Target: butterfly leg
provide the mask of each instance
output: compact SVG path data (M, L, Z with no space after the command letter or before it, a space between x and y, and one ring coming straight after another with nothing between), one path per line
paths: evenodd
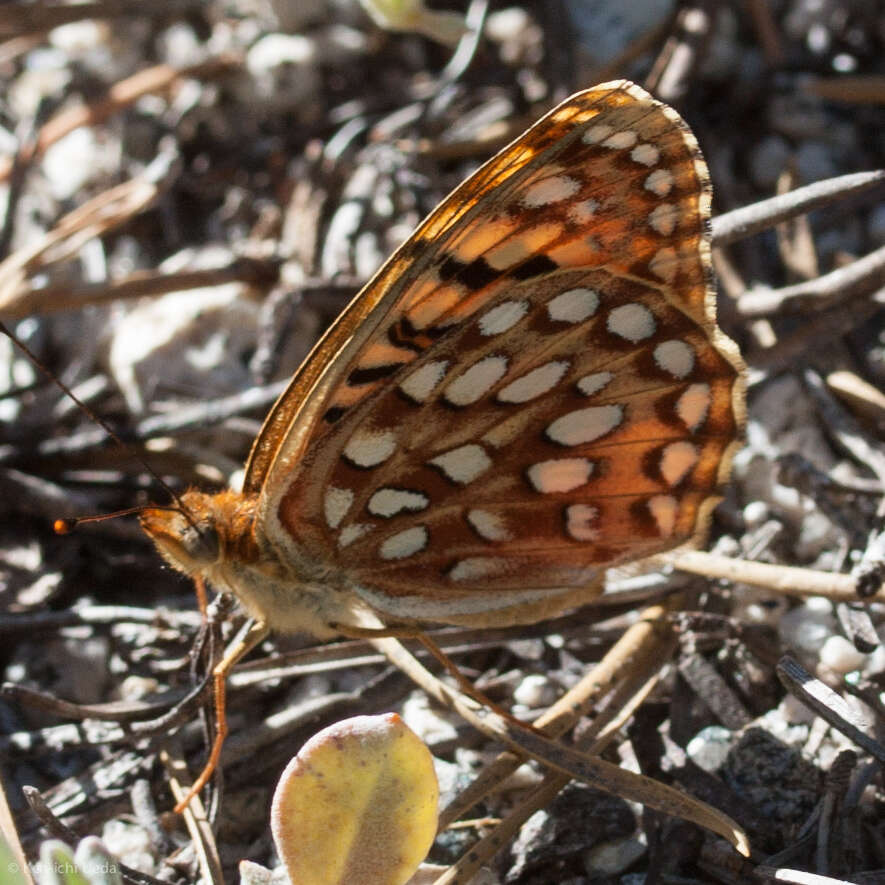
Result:
M336 630L352 638L413 638L418 640L434 659L438 661L455 680L462 692L480 704L490 709L505 719L521 728L536 731L530 724L521 722L485 695L465 676L454 662L425 632L413 627L368 628L334 625Z
M186 795L175 807L176 812L181 813L194 796L198 794L208 782L218 764L224 741L227 735L227 729L225 712L226 702L226 680L233 667L254 648L264 640L270 631L265 621L252 621L247 627L233 642L222 659L213 669L214 693L215 699L217 731L209 757L203 770Z

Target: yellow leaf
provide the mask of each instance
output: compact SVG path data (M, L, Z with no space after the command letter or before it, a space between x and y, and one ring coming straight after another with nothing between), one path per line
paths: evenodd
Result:
M325 728L306 743L285 770L277 786L272 803L271 825L276 847L294 885L404 885L426 855L435 836L437 824L438 787L430 751L396 714L354 717Z
M392 31L415 32L448 46L455 46L468 29L464 17L455 12L431 10L425 7L423 0L360 0L364 8L379 27Z

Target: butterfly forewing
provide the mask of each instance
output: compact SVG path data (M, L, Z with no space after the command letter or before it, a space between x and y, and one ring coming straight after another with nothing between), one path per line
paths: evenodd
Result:
M400 618L478 621L509 609L514 619L530 619L547 605L562 607L558 591L592 585L609 565L676 545L695 534L712 505L714 488L724 477L741 421L740 358L715 326L706 235L710 198L706 170L692 136L677 115L631 84L619 82L579 93L554 110L451 194L361 293L320 345L271 415L249 461L248 485L262 488L263 528L272 540L347 572L374 607Z

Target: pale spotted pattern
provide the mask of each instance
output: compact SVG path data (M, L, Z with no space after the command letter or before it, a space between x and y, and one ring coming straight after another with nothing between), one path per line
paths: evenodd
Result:
M452 580L458 582L465 582L479 580L490 575L507 568L507 560L493 557L472 557L458 561L450 571L449 575Z
M655 165L659 161L660 155L660 151L656 146L647 143L643 143L636 146L630 153L630 158L635 162L648 167Z
M426 401L445 376L449 364L447 360L440 360L426 363L400 383L400 390L415 402L422 403Z
M498 392L497 399L504 403L524 403L532 400L548 392L555 387L569 368L569 363L565 361L552 361L536 368L507 385Z
M574 179L564 175L560 176L553 176L542 180L530 186L523 195L522 201L524 205L530 208L534 208L565 200L574 195L581 187L581 183Z
M425 548L428 543L428 532L426 526L418 525L397 533L387 538L379 547L379 554L382 560L398 560L412 556Z
M455 483L463 485L471 482L491 468L492 462L483 447L477 444L468 444L442 454L430 460L430 464L440 469L447 478Z
M577 387L580 392L586 396L591 396L601 391L614 379L614 374L608 371L604 371L581 377L577 382Z
M563 458L544 461L531 465L527 472L528 478L532 486L539 492L547 494L569 492L574 490L586 484L589 480L593 470L593 465L591 461L585 458Z
M548 314L551 319L560 322L575 324L583 322L594 315L599 305L599 294L587 288L576 288L558 295L549 301L547 307Z
M674 150L675 113L629 109L622 126L610 109L594 124L592 114L579 118L582 131L573 141L590 160L536 163L530 151L511 155L517 173L502 165L492 178L508 184L491 213L482 213L483 191L474 199L453 199L421 234L422 249L437 250L428 270L409 282L396 307L403 322L383 322L353 360L346 381L329 401L350 419L341 453L352 473L335 477L322 496L324 525L337 535L338 549L356 545L354 557L370 548L388 571L415 567L417 587L427 576L424 563L440 559L455 521L457 545L440 571L460 592L520 574L519 556L539 548L533 530L557 531L563 544L607 547L605 517L614 510L623 527L643 510L645 537L682 535L698 503L684 504L683 493L710 460L705 441L718 394L702 373L713 345L697 304L682 309L669 287L703 287L697 269L709 263L684 247L698 229L696 196L682 164L693 163L697 178L706 181L705 168L686 150ZM616 486L631 474L614 464L623 443L641 474L644 494ZM401 412L372 412L365 398L387 386L398 394ZM645 215L629 217L630 194L618 202L618 177L627 176ZM607 178L594 181L593 157L603 157ZM690 329L686 341L667 325L671 316ZM352 470L357 467L370 485L361 487ZM475 555L484 544L493 555Z
M324 507L324 513L327 525L331 528L337 528L345 517L353 502L354 498L354 494L351 490L333 487L331 487L325 492Z
M680 379L686 378L693 370L695 363L695 354L688 344L680 340L670 340L657 345L653 353L655 361L660 368L667 372L675 378Z
M643 305L630 303L616 308L610 312L607 321L607 327L610 332L634 343L641 341L652 336L656 328L656 323L653 315L649 309Z
M391 431L373 430L358 430L348 442L343 451L345 457L357 466L367 468L376 466L387 460L394 452L397 446L395 434Z
M480 318L479 325L481 334L485 336L499 335L507 331L517 324L528 312L529 304L525 301L515 302L509 301L497 306Z
M676 206L668 203L664 203L654 208L648 217L650 226L659 234L663 236L671 236L677 226L679 214Z
M431 501L425 494L409 490L390 488L382 488L373 494L368 502L368 509L371 514L388 518L405 511L419 511L425 509Z
M697 383L689 386L680 397L676 405L676 412L680 419L691 432L695 433L701 428L707 416L711 402L711 395L710 386L705 383Z
M508 541L512 536L504 519L498 514L482 509L472 509L467 512L466 519L479 536L485 540L496 542Z
M672 189L674 180L673 175L668 169L659 169L649 174L644 183L645 188L660 197L664 197L668 195Z
M699 454L695 446L686 440L670 443L663 451L660 462L660 471L666 482L671 486L675 486L685 477L698 461Z
M343 548L353 543L366 534L371 530L372 526L367 524L351 524L344 527L339 534L339 547Z
M484 358L472 366L460 376L451 382L444 391L444 397L451 404L457 406L465 406L473 403L485 396L504 375L507 371L508 361L506 357L498 355L493 355Z
M606 405L576 410L559 417L546 428L546 434L551 440L564 446L574 446L589 443L610 432L622 422L624 415L623 405Z
M655 521L662 537L668 537L673 533L678 515L678 502L676 498L670 495L656 495L651 498L648 503L649 510Z
M597 522L599 515L598 509L592 506L583 504L576 504L566 507L566 532L577 541L590 542L598 540L601 533Z

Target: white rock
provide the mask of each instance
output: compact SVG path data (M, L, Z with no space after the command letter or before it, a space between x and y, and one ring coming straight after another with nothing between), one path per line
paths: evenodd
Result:
M59 26L51 30L49 34L49 43L69 56L78 57L105 44L109 38L109 28L107 22L95 19L87 19Z
M224 285L171 293L156 299L144 300L116 322L108 352L109 369L134 414L144 413L147 399L190 391L200 398L214 393L220 396L250 386L252 379L242 356L254 346L259 306L245 296L246 288L237 282Z
M534 24L527 11L521 7L511 6L491 13L487 16L485 26L485 35L494 42L501 43L513 41L528 28Z
M631 866L647 852L647 841L641 833L633 836L597 844L583 854L583 865L588 874L593 877L606 876L615 876Z
M101 171L99 157L102 152L97 142L95 132L92 128L81 127L72 131L46 150L41 165L53 196L59 200L67 200L74 196L85 184Z
M407 699L403 705L400 715L407 726L413 730L425 743L432 744L444 741L454 741L457 736L456 719L454 715L447 719L442 711L431 708L427 696L421 693L414 692Z
M784 721L792 725L811 725L815 718L816 714L806 705L801 702L793 695L788 693L782 700L777 708Z
M101 838L108 850L126 865L155 876L157 872L156 861L152 852L152 841L150 835L143 827L116 819L112 819L104 824Z
M52 48L30 52L27 58L27 69L17 76L9 80L5 88L12 115L16 118L32 118L36 113L40 102L45 98L60 94L70 81L71 73L66 67L68 59L64 53Z
M782 594L744 584L735 584L732 589L735 602L731 615L738 620L756 624L777 627L782 617L788 610L788 599Z
M831 669L835 673L843 675L853 671L862 669L867 659L867 655L857 650L848 639L840 635L832 635L824 643L820 650L820 662Z
M820 603L820 598L812 598L788 612L780 619L780 632L784 643L795 650L816 656L827 639L836 632L836 620L832 613L832 605L827 599Z
M316 65L319 61L314 40L299 35L279 34L268 34L255 42L246 55L246 69L251 74L256 97L268 103L272 107L291 107L315 94L320 87L320 80Z
M768 505L763 501L752 501L746 505L743 511L744 520L748 528L754 528L760 526L768 519L769 513Z
M703 729L693 738L689 741L686 747L686 755L701 768L708 772L713 772L720 768L725 761L733 742L731 731L721 726L710 726Z
M541 674L529 674L521 682L513 692L513 702L528 709L535 709L546 707L555 702L558 693L555 685L545 676Z

